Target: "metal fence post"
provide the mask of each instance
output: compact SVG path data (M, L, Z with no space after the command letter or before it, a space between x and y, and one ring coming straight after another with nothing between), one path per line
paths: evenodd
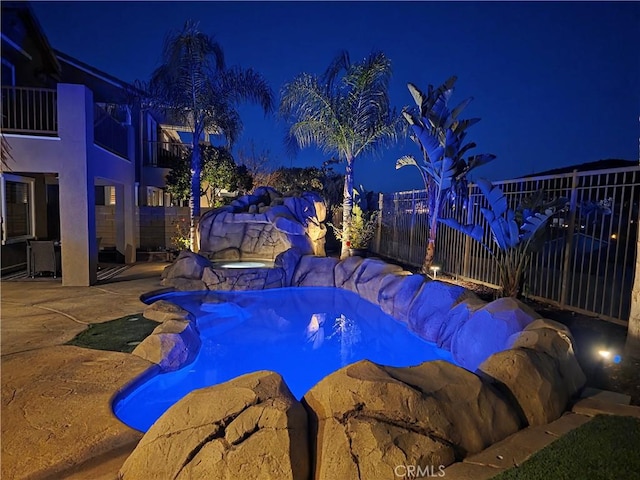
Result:
M464 244L463 263L462 274L466 277L470 277L470 263L471 237L467 235L464 235ZM467 185L468 192L467 193L467 213L466 224L468 225L473 222L473 214L474 206L471 194L472 189L472 185Z
M393 254L399 257L398 236L398 223L397 225L398 217L398 195L397 191L394 195L394 201L393 224L393 239L392 243L393 247Z
M568 291L569 287L569 280L571 268L571 262L573 254L574 233L577 210L578 178L578 171L574 169L572 176L571 194L569 208L569 221L567 229L567 236L565 246L561 285L560 298L559 303L561 307L565 306L567 302Z
M415 189L411 192L412 194L412 206L410 226L409 233L410 237L409 238L409 258L413 258L415 228L416 214L415 193Z
M383 216L384 212L383 207L384 206L383 193L379 193L378 198L378 209L379 213L377 219L377 227L375 244L376 246L376 253L380 254L381 252L380 247L381 249L381 234L383 222Z

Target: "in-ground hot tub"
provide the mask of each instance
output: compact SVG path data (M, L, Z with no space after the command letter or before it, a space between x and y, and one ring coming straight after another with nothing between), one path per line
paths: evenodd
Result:
M272 370L281 374L294 395L299 398L324 377L348 364L364 359L391 366L408 366L439 359L453 362L451 354L418 337L375 305L352 292L337 288L317 287L295 287L260 291L214 292L170 292L146 299L148 304L161 299L177 304L194 315L202 343L199 353L193 362L179 370L145 377L120 393L114 402L114 412L123 422L136 429L145 431L172 405L193 390L224 382L246 373L262 370Z
M212 262L212 267L216 269L247 269L274 268L274 260L217 260Z

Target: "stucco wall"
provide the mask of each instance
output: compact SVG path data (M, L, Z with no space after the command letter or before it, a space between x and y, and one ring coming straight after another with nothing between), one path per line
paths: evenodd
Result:
M135 259L135 218L133 209L135 173L132 162L117 156L93 144L93 97L91 91L82 85L58 84L57 89L58 121L58 137L44 137L25 135L6 135L14 162L12 168L17 173L53 173L58 175L60 198L60 219L62 250L63 285L74 286L85 286L95 283L97 271L96 216L94 186L97 180L102 183L114 184L119 192L120 206L116 211L116 240L125 252L129 252L129 260Z

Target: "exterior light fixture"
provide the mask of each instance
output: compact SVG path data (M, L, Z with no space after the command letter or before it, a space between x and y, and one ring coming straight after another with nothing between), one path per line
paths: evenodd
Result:
M617 354L614 355L611 351L607 350L598 350L598 355L602 358L606 360L609 360L616 364L620 363L622 359L621 355Z
M439 266L433 265L429 268L433 275L434 280L437 276L437 272L440 271L441 267Z
M616 235L615 233L611 235L611 239L616 240L617 238L617 233Z

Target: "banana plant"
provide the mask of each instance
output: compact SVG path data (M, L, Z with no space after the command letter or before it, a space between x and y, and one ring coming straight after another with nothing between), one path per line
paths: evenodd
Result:
M409 154L396 161L396 169L408 166L415 166L419 171L428 193L429 211L429 231L428 242L422 269L423 273L428 273L435 256L435 249L438 221L444 201L448 197L452 200L458 196L466 194L466 176L469 171L494 159L496 155L488 154L473 155L465 159L464 155L477 145L472 142L464 143L467 128L478 122L478 118L460 120L459 115L473 98L467 98L451 110L447 105L452 95L457 77L453 76L436 88L429 84L426 95L410 82L408 88L417 106L415 111L404 110L403 115L411 128L411 139L421 148L422 158L421 162Z
M440 222L469 236L480 243L496 261L500 273L499 278L502 296L519 297L524 277L524 273L529 263L532 253L540 247L544 232L549 219L566 205L566 198L560 198L544 203L544 194L541 190L531 198L524 199L516 210L509 208L506 198L499 187L484 179L479 179L477 185L487 201L489 208L481 208L480 210L490 229L492 242L488 244L483 241L484 229L479 225L468 224L463 225L453 218L440 219Z

